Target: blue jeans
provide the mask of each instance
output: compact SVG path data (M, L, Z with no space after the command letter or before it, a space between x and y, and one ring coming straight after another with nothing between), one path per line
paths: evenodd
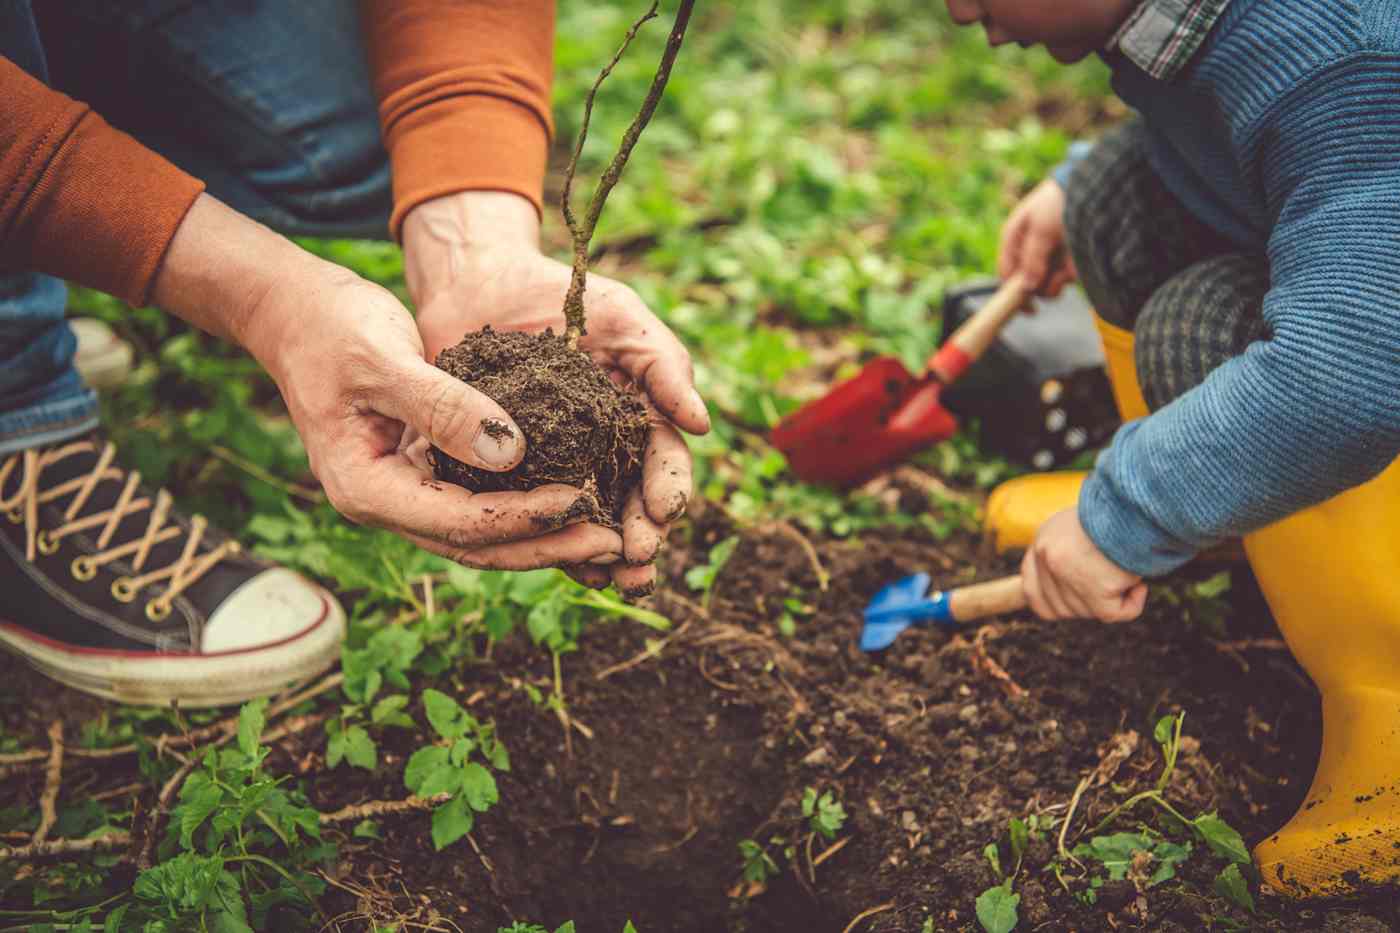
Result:
M390 179L354 1L340 0L71 0L34 6L30 0L0 0L0 54L63 93L89 104L106 119L206 183L210 193L241 212L288 235L385 238L391 205ZM75 339L64 320L67 290L61 281L35 272L0 274L0 455L77 436L97 426L97 401L72 367Z

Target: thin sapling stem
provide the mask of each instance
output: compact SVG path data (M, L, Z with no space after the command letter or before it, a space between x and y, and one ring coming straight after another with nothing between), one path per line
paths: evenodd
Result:
M581 220L576 216L571 203L572 186L579 158L585 142L597 91L621 58L642 26L657 15L659 0L653 0L649 9L628 31L621 46L610 62L601 72L586 96L583 117L576 143L566 170L561 200L563 215L571 236L573 252L572 276L563 309L566 320L566 336L571 347L576 347L578 339L587 333L583 300L588 266L588 248L606 200L619 179L633 148L652 116L663 94L689 22L695 0L681 0L674 24L655 75L639 112L624 135L620 147L601 177Z

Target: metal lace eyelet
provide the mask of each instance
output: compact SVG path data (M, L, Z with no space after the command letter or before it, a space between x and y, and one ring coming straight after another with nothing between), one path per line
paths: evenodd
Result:
M171 613L172 609L170 603L157 599L146 603L145 609L145 613L148 619L153 622L160 622L167 618Z
M53 539L46 530L40 530L37 535L36 542L38 552L46 556L56 553L59 549L59 542Z
M127 603L133 602L137 594L137 589L132 584L131 580L126 577L119 577L111 583L111 594L118 602Z
M23 513L21 509L17 507L15 508L7 509L5 513L9 521L13 524L19 524L23 522Z
M73 577L80 582L86 582L95 578L97 571L95 564L88 558L83 555L74 559L70 565L70 569Z

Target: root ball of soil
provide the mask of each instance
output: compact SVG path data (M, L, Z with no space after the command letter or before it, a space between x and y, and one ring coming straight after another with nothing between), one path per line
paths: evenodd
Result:
M579 487L598 499L597 521L618 528L627 495L639 482L648 425L646 408L634 392L618 387L587 353L570 347L565 339L548 330L543 333L497 332L488 326L439 354L435 365L498 402L525 435L526 453L520 465L507 472L493 472L470 466L433 447L429 457L437 477L476 492L521 491L558 482Z

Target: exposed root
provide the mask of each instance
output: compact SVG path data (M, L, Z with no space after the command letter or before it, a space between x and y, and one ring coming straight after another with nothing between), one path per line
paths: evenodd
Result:
M1057 850L1060 857L1065 860L1074 864L1083 870L1083 864L1071 854L1066 845L1066 840L1069 828L1079 804L1081 797L1090 784L1092 776L1086 776L1078 784L1070 802L1057 839Z
M320 821L323 826L333 825L400 813L429 811L450 799L451 794L443 794L425 798L413 796L399 800L377 800L348 806L336 811L321 814Z
M1249 673L1251 667L1242 652L1250 650L1289 651L1287 644L1280 639L1270 638L1255 638L1231 641L1209 640L1210 644L1218 651L1233 660L1241 669L1241 673Z
M705 663L705 655L703 652L698 659L698 668L703 678L713 686L724 691L735 692L739 691L739 686L725 682L719 680L707 670Z
M811 564L821 592L827 592L830 584L830 575L825 569L815 548L807 537L791 523L786 521L777 521L758 530L762 533L775 531L781 533L796 542L806 555Z
M40 799L41 821L32 838L32 843L41 843L46 839L57 819L55 806L60 788L64 753L63 724L62 719L56 719L51 725L48 731L51 747L46 773L45 787Z
M64 729L62 719L55 719L48 730L51 748L46 771L45 785L40 798L41 820L30 841L30 847L42 845L56 822L56 804L61 784L64 749L63 733ZM29 877L33 870L33 865L25 865L16 874L16 880L23 880Z
M854 837L848 835L825 849L812 860L811 864L814 869L846 847Z
M164 817L169 814L170 804L187 778L199 764L199 756L191 756L164 784L158 796L156 806L151 810L140 848L136 858L136 867L144 871L152 866L155 847ZM229 736L215 744L222 744L233 736Z
M1009 696L1016 698L1027 696L1028 692L1016 682L1004 668L990 656L986 649L986 641L1000 636L1001 630L998 626L988 625L982 627L977 631L972 644L972 658L974 665L998 682Z
M674 641L682 636L692 623L688 620L665 638L651 645L631 658L608 667L594 674L596 680L604 680L617 674L633 668L653 658L659 657L664 649Z
M0 862L15 861L36 864L66 860L95 853L126 849L131 843L131 834L124 831L115 831L104 835L85 839L50 839L20 847L0 847Z
M894 909L895 905L893 901L870 908L857 915L844 929L841 933L850 933L863 920L875 915Z

